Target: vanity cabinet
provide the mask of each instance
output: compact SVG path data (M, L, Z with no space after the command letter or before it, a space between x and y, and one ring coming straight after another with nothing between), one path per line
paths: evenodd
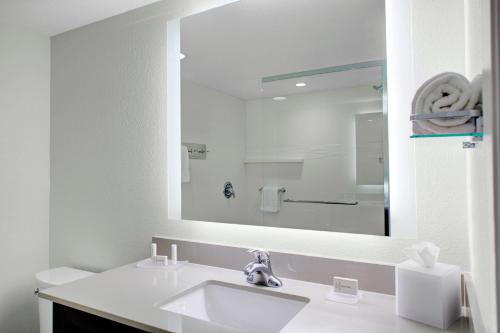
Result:
M107 333L111 332L130 333L134 333L147 332L142 330L135 328L113 321L65 306L60 304L54 303L53 306L53 333Z

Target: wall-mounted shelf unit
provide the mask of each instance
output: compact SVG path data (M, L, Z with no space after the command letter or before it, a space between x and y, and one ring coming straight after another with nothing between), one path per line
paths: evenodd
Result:
M301 158L248 158L243 161L243 163L248 164L274 164L293 163L303 163L305 159Z
M413 139L424 138L455 137L470 137L472 142L468 141L464 141L462 147L465 148L475 148L478 141L482 141L484 135L483 130L482 105L478 104L476 109L456 111L431 113L411 115L409 120L413 122L422 121L426 121L434 119L459 118L462 117L472 118L475 130L474 132L462 133L452 133L430 134L414 134L409 137Z

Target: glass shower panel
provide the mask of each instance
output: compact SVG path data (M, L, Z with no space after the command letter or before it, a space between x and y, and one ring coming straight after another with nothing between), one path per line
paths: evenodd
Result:
M263 78L260 98L246 101L246 147L245 168L247 184L248 218L254 224L268 226L383 235L387 234L385 199L388 195L384 186L386 180L386 114L384 99L385 79L383 62L369 62L273 76Z

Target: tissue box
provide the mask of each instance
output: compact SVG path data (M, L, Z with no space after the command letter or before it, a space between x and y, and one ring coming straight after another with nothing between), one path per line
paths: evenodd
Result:
M396 292L397 314L402 317L417 321L428 325L442 329L446 329L456 320L461 316L461 274L458 266L437 263L433 268L426 268L419 265L413 261L409 260L396 265Z

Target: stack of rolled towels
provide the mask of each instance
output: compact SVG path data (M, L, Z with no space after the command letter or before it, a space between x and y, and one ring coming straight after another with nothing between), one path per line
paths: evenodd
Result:
M461 74L455 73L442 73L428 80L418 89L413 100L412 107L412 115L469 110L480 109L481 105L481 90L482 84L480 75L476 76L471 82ZM439 134L470 133L476 131L476 125L474 119L470 117L448 117L413 121L413 130L414 134Z

